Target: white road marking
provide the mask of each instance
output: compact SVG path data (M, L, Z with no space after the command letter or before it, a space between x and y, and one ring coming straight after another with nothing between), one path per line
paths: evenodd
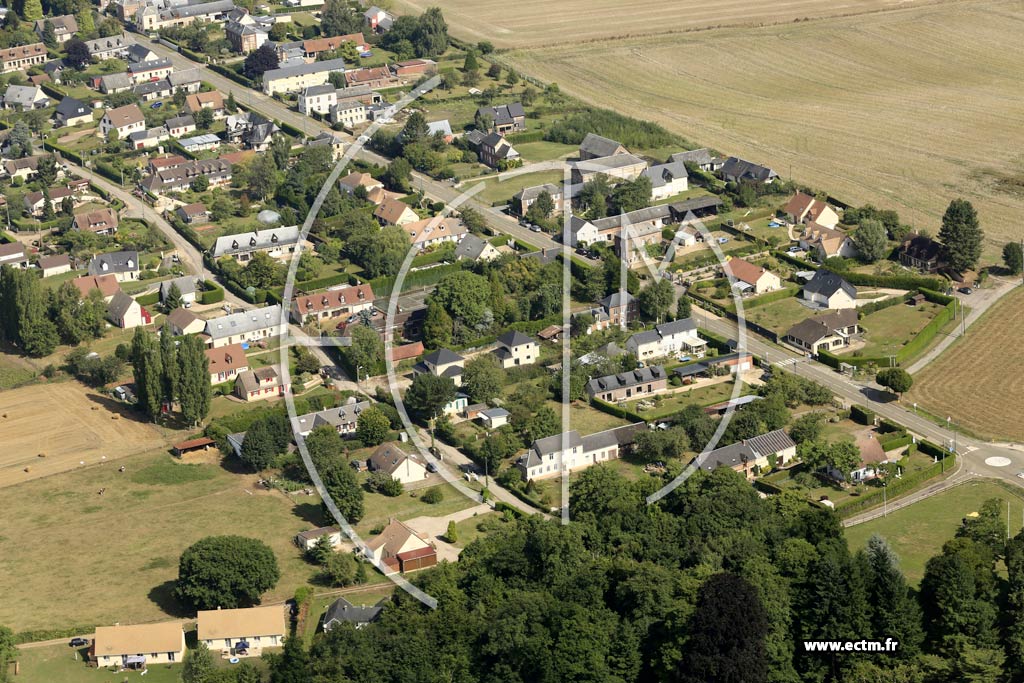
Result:
M993 456L988 458L984 461L986 465L993 467L1004 467L1009 466L1013 462L1008 458L1000 456Z

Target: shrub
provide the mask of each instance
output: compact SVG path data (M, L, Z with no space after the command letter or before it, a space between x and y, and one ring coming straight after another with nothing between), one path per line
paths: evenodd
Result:
M434 487L429 489L422 495L421 500L426 503L431 505L439 503L444 499L443 491L438 487Z

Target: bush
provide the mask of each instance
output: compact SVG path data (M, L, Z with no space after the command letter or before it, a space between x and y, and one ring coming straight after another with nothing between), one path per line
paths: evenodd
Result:
M870 426L874 425L876 414L871 410L866 407L857 405L852 405L850 411L850 419L861 424Z
M444 499L443 491L438 487L434 487L429 489L422 495L421 500L426 503L431 505L439 503Z
M365 485L368 491L379 493L386 496L392 497L396 497L402 494L404 490L402 483L383 471L375 471L370 473L366 480Z

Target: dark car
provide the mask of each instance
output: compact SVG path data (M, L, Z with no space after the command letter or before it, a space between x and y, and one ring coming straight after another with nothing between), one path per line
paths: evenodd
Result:
M70 640L69 645L71 647L79 647L88 646L90 643L88 639L81 637L75 637Z
M150 108L155 110L158 109L162 108L163 104L163 102L154 102L154 103L150 105Z
M966 295L969 295L973 293L973 289L970 287L963 287L959 289L959 292Z
M438 468L436 464L434 463L431 462L427 463L426 468L428 472L434 473L438 472Z

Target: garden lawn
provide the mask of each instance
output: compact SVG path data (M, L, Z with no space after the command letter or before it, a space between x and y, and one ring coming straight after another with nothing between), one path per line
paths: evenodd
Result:
M478 504L464 496L448 483L437 484L443 494L443 500L435 504L429 504L422 501L420 496L432 486L404 492L395 498L376 493L365 492L364 497L364 516L354 528L364 541L369 542L372 530L386 525L391 517L403 520L419 516L444 516ZM435 479L442 481L435 474Z
M860 320L860 324L864 331L866 345L858 350L862 355L870 357L895 354L918 334L944 307L940 304L926 302L914 307L898 304L870 314Z
M510 201L514 195L524 188L548 183L552 183L561 186L563 179L563 173L558 170L550 170L513 176L507 180L501 180L495 176L483 181L485 187L474 197L485 204ZM475 185L475 181L469 180L466 184Z
M543 141L514 144L515 149L519 152L525 164L541 161L561 159L578 153L578 146L570 145L554 142Z
M926 561L940 552L943 544L953 538L964 516L980 509L983 503L990 498L1002 499L1004 512L1009 502L1010 516L1010 533L1015 536L1021 529L1021 520L1024 513L1024 494L1017 489L992 480L977 480L964 483L881 518L845 529L845 534L851 550L862 549L873 534L880 534L900 557L902 568L909 581L915 584L922 578Z
M628 424L627 420L603 412L582 401L577 401L570 404L570 429L578 431L582 435L592 434L623 425ZM550 399L547 403L554 411L560 420L562 416L562 403Z
M774 331L782 335L791 327L806 318L813 316L813 311L802 305L796 297L792 297L758 307L744 310L746 320L757 324Z
M647 420L655 420L678 412L689 405L707 406L729 400L732 396L734 383L729 381L719 383L696 388L669 395L662 394L653 409L642 411L638 409L639 402L654 399L644 398L629 402L626 408L639 414ZM742 385L739 396L753 393L747 385Z

